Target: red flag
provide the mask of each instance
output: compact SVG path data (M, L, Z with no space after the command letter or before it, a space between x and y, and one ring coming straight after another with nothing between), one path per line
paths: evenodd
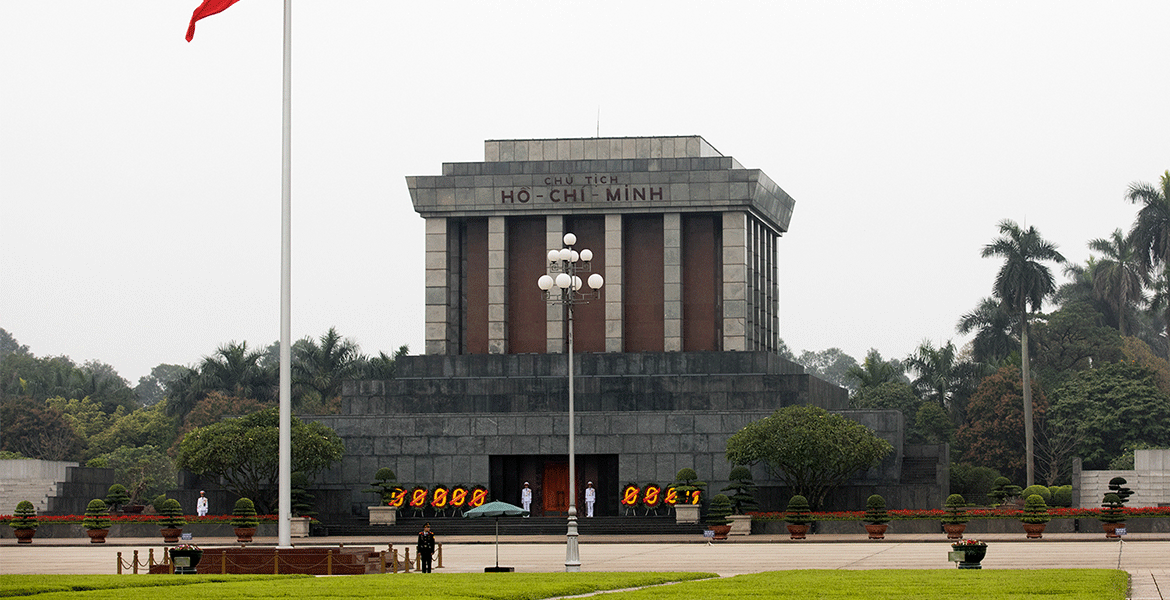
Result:
M240 0L203 0L202 4L196 8L192 16L186 36L186 40L189 42L193 39L196 22L200 19L220 13L228 8Z

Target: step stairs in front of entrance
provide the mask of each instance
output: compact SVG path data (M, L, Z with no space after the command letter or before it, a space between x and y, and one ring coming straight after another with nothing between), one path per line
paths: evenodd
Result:
M338 536L403 536L416 535L428 521L437 536L494 536L496 532L496 518L428 517L404 517L399 514L396 525L369 525L367 521L323 522L321 535ZM664 534L701 536L705 526L700 523L676 523L674 515L666 516L605 516L590 518L578 518L578 534L583 535L660 535ZM567 531L567 518L562 516L543 517L499 517L499 534L511 536L522 535L565 535Z

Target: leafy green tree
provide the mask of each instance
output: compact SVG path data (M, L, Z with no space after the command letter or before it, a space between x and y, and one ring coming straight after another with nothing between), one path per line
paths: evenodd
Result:
M1163 393L1170 395L1170 361L1156 355L1151 347L1145 342L1135 337L1122 337L1122 344L1121 348L1122 360L1137 364L1153 372L1155 383Z
M144 502L166 492L176 486L176 473L172 461L159 447L147 445L140 447L128 447L124 446L90 460L86 466L108 468L114 469L115 481L124 486L132 503L136 504Z
M278 493L279 457L279 409L272 408L243 417L223 420L194 430L186 435L181 443L175 466L202 475L209 475L219 478L227 489L240 496L252 498L266 513L275 507ZM333 430L317 422L306 423L293 416L291 420L292 463L291 469L311 476L340 460L344 451L343 443Z
M1051 271L1045 262L1065 263L1065 258L1057 250L1055 245L1043 239L1034 226L1024 230L1011 220L1003 220L999 225L1001 236L983 248L982 257L1003 257L1004 263L997 274L994 287L995 295L1001 302L1005 309L1019 318L1024 415L1025 461L1027 484L1034 484L1033 429L1029 351L1029 311L1036 312L1040 310L1044 299L1055 292L1055 283Z
M1104 323L1104 316L1087 303L1077 301L1067 303L1059 309L1050 314L1038 317L1034 325L1035 371L1048 389L1052 389L1078 371L1089 368L1093 365L1119 360L1121 353L1121 340L1117 330Z
M30 354L28 346L20 344L6 329L0 327L0 359L12 353L27 355Z
M1086 469L1107 469L1111 461L1139 443L1170 446L1170 398L1156 386L1153 373L1142 366L1130 363L1111 363L1082 372L1053 392L1051 418L1057 427L1077 431L1082 438L1077 450Z
M930 402L924 402L919 408L914 417L913 426L917 437L928 443L950 443L957 428L950 416L941 406Z
M160 448L170 448L176 441L178 434L178 419L166 414L166 401L148 407L144 407L117 418L109 428L95 434L88 438L88 453L94 456L114 451L123 446L133 447L152 446Z
M1159 187L1145 182L1135 182L1130 185L1125 199L1141 206L1130 232L1130 240L1137 255L1138 263L1147 274L1155 275L1162 291L1167 289L1167 283L1170 278L1170 228L1170 169L1161 176ZM1166 294L1161 295L1162 301L1157 303L1163 307L1164 331L1170 332L1170 304L1164 301Z
M163 363L155 366L147 376L140 377L138 383L133 389L140 406L152 406L164 400L166 396L166 386L180 377L188 369L184 366Z
M912 443L920 443L924 441L924 435L916 427L915 418L923 402L909 383L897 381L881 383L875 386L863 387L850 396L850 407L861 409L890 409L900 411L903 415L907 430L907 439Z
M800 356L795 362L804 366L808 373L852 391L857 387L848 375L850 370L858 366L856 360L836 347L819 352L803 351Z
M87 446L82 458L89 458L96 454L89 449L89 440L102 433L110 430L119 419L124 416L125 410L119 406L114 414L109 414L103 411L101 405L87 397L80 399L50 398L46 401L46 405L60 412Z
M1093 286L1096 297L1105 300L1113 310L1116 317L1120 334L1127 335L1126 316L1144 301L1144 288L1149 278L1149 272L1141 266L1138 253L1133 243L1133 235L1125 236L1120 229L1116 229L1109 238L1097 238L1089 242L1089 248L1103 254L1093 277Z
M728 439L725 458L733 464L748 466L763 463L772 478L780 481L797 493L810 499L814 506L819 506L829 492L859 472L878 465L893 449L891 444L863 425L817 407L804 405L784 407L766 418L750 423Z
M275 406L273 402L263 403L251 398L242 398L228 395L218 391L212 391L200 400L187 416L183 431L185 433L199 427L210 425L221 420L226 416L239 416L251 414Z
M957 453L961 462L990 467L1011 478L1025 474L1024 431L1024 413L1022 409L1022 383L1019 368L1006 366L982 381L968 403L968 421L956 431ZM1037 387L1031 395L1033 402L1032 416L1043 414L1048 405L1045 395Z
M9 398L0 404L0 450L15 452L30 458L58 461L79 459L85 442L74 430L67 418L59 411L31 398Z

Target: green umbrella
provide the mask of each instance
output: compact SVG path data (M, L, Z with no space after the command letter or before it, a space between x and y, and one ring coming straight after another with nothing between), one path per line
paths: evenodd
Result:
M530 512L520 507L499 501L493 501L467 511L463 514L464 518L495 517L496 537L496 567L499 567L498 560L499 538L499 517L504 516L528 516Z

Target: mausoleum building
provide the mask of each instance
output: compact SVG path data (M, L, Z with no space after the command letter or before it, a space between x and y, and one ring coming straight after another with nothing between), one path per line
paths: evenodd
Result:
M380 467L393 468L401 485L486 485L494 498L517 504L524 481L534 488L533 514L564 514L568 504L568 372L565 306L546 301L536 281L549 270L548 250L561 248L565 233L576 234L575 250L592 250L588 270L605 278L599 296L573 308L577 506L581 506L587 481L598 489L598 515L617 514L619 489L626 483L666 485L682 467L692 467L717 492L732 466L724 458L726 440L743 426L790 404L812 404L859 419L894 444L895 452L879 467L856 479L856 495L912 484L906 500L939 506L946 493L945 448L904 445L902 416L896 411L849 411L846 390L813 377L777 353L780 346L778 259L796 202L760 169L746 168L698 136L667 137L507 140L487 140L483 162L443 163L441 174L406 177L413 206L425 222L425 355L400 358L396 380L347 382L340 415L317 418L340 433L348 449L342 464L325 476L328 510L358 514L374 497L360 493ZM770 486L761 468L756 483Z

